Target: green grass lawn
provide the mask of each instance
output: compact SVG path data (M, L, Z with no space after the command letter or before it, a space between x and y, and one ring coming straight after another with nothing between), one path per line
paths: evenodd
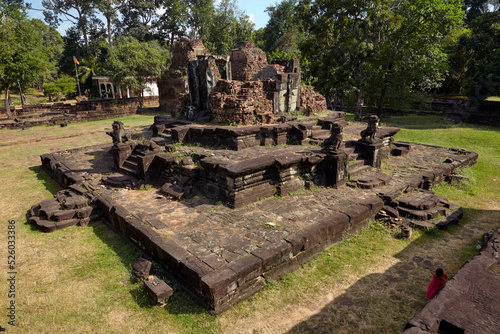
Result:
M156 306L145 293L140 282L131 276L131 265L141 254L102 223L95 223L85 228L76 226L45 235L26 224L26 213L30 206L51 196L61 188L40 169L40 154L72 148L107 143L111 140L104 132L110 129L112 120L70 124L67 128L47 127L0 131L0 218L4 227L0 231L3 260L7 259L6 248L7 220L17 221L16 261L18 274L16 301L18 327L7 326L7 332L34 333L314 333L322 332L343 333L399 333L406 322L426 304L425 290L430 280L429 270L415 266L413 259L418 256L440 265L452 276L472 254L484 230L500 226L500 132L498 128L460 124L452 126L442 122L437 116L420 116L412 115L382 119L382 126L398 126L402 128L395 139L442 146L468 149L480 153L477 165L462 172L470 179L464 185L440 185L435 192L464 207L465 216L461 223L447 231L416 231L410 240L403 239L380 223L374 222L360 234L350 237L320 254L301 268L276 282L270 282L265 289L215 318L198 306L174 283L175 293L164 307ZM152 115L137 115L122 119L127 127L152 124ZM7 307L7 284L0 284L0 306ZM472 235L462 233L471 226L480 226ZM0 278L6 283L6 269ZM6 318L0 324L6 328Z

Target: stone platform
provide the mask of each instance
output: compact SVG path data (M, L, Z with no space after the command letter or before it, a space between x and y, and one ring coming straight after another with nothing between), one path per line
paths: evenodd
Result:
M337 188L317 187L309 184L310 189L302 188L282 197L272 196L232 209L195 192L180 202L164 195L155 187L145 190L106 187L101 181L103 175L110 173L113 166L110 157L111 145L82 148L42 156L43 167L64 186L77 185L89 191L88 199L99 207L103 219L125 238L161 263L171 277L179 282L193 298L216 314L220 313L263 288L267 280L278 279L281 275L296 269L317 253L340 241L345 235L358 233L382 208L407 192L417 189L428 189L456 169L474 164L477 158L476 153L433 146L414 144L406 156L389 156L382 170L386 175L383 183L367 188L341 186ZM319 146L306 145L259 146L239 151L198 147L183 147L178 153L180 159L171 159L174 166L182 166L187 156L204 155L218 160L244 165L246 160L264 156L274 157L284 153L308 157L319 154ZM158 178L163 170L154 170Z

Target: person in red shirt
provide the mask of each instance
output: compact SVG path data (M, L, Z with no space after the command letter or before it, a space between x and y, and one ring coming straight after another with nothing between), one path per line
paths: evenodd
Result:
M426 297L430 299L432 299L444 286L448 277L446 273L444 273L443 269L439 268L434 272L433 280L432 278L432 280L428 287Z

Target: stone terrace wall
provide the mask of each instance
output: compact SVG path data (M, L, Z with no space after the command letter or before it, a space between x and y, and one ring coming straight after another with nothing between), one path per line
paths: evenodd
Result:
M246 125L259 124L270 124L273 120L273 102L272 98L275 85L274 81L269 79L262 81L249 81L245 82L239 81L235 81L219 80L210 98L212 118L213 122L218 123L230 123Z
M313 128L317 125L318 128L329 130L332 123L343 122L345 113L341 112L335 112L328 117L312 122L303 123L295 121L280 124L257 126L236 127L226 126L200 126L189 124L189 122L181 123L161 117L155 117L155 122L152 127L156 131L155 135L167 129L171 129L172 139L174 142L185 143L195 143L207 146L222 146L232 150L239 150L257 146L280 145L290 143L294 143L301 144L314 135Z
M72 122L87 121L91 121L126 116L136 114L140 105L139 98L128 98L130 99L107 100L83 101L74 105L58 103L52 104L45 104L25 105L22 109L18 109L13 113L14 119L8 120L6 114L0 116L4 116L4 120L0 119L0 128L24 128L32 126L45 125L66 124ZM157 103L157 97L151 97L146 99L145 105L149 104L153 105Z

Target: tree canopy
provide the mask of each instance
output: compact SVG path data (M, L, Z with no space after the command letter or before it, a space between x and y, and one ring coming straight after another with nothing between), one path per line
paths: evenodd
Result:
M160 77L167 68L169 57L169 51L154 40L150 41L141 42L130 36L120 36L115 41L115 46L110 51L106 63L108 73L117 85L124 85L134 89L139 90L142 97L147 81Z
M381 107L389 100L396 104L429 90L438 86L443 79L447 68L447 57L443 50L442 39L451 30L463 22L464 14L460 0L439 0L435 1L419 0L408 2L385 0L342 1L318 0L307 6L306 18L310 21L309 36L302 45L302 51L311 61L312 70L317 78L314 83L325 95L349 98L357 108L357 118L361 115L361 107L363 103L370 105Z
M104 75L107 67L116 80L140 87L144 78L160 75L168 59L168 49L183 37L200 39L212 54L228 54L238 41L251 39L268 54L268 59L300 58L303 83L312 85L329 99L341 100L345 104L355 106L359 118L362 106L376 107L380 113L385 105L394 107L409 106L433 93L464 93L481 99L498 92L500 77L499 32L500 18L498 12L500 4L499 0L414 0L410 1L388 0L284 0L268 7L269 20L266 26L256 30L248 15L239 9L236 0L43 0L45 19L49 26L38 20L28 20L23 0L3 0L2 5L2 42L5 47L0 52L5 61L0 65L2 88L11 87L19 77L23 84L33 81L35 77L55 80L63 75L74 75L73 56L80 60L81 81L85 82L84 91L90 92L92 75ZM64 21L71 23L63 38L54 30ZM28 54L23 50L41 50ZM162 57L154 60L145 58L149 51L149 58Z
M30 84L50 75L55 68L54 59L60 49L60 37L58 33L45 26L41 21L37 20L28 19L25 9L21 6L14 4L6 5L0 2L0 88L5 94L5 104L8 116L12 117L9 106L9 89L13 86L19 84L23 86Z

